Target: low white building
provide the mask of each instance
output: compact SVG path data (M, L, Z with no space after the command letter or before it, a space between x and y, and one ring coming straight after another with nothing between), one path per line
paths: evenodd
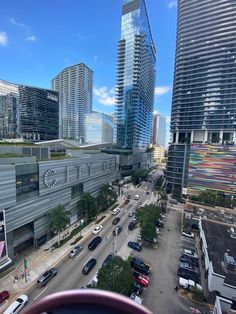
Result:
M236 312L236 310L234 302L228 299L221 297L217 296L216 299L213 311L213 314L235 314Z
M220 295L227 298L232 300L236 300L236 263L235 265L236 257L236 239L230 238L230 227L226 225L220 223L204 220L200 220L199 224L199 228L201 241L201 245L204 256L205 266L206 273L208 278L208 288L210 292L214 291L220 293Z

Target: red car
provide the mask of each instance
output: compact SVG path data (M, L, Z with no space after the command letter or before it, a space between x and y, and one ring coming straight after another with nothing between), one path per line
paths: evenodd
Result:
M134 271L132 274L133 274L133 279L138 283L144 287L147 287L149 283L149 277Z
M128 199L126 201L125 199L125 204L127 204L131 201Z
M9 298L9 292L7 291L1 291L0 294L0 304L1 304L6 300Z

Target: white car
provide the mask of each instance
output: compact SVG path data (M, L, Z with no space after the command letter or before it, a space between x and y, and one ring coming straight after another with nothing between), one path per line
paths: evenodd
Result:
M134 293L133 292L130 296L130 300L131 299L135 302L139 304L142 304L143 303L143 299L138 296Z
M122 210L118 207L112 210L112 214L115 215L117 214Z
M138 200L140 196L139 195L135 195L134 198L134 200Z
M198 256L193 250L187 249L183 249L183 255L186 255L194 258L198 258Z
M28 303L28 299L27 295L20 295L3 313L4 314L16 314L20 312L26 305Z
M194 233L193 233L189 231L183 231L182 234L183 236L191 238L194 238Z
M95 235L99 233L99 232L103 230L103 226L101 225L96 226L93 230L93 234L95 234Z

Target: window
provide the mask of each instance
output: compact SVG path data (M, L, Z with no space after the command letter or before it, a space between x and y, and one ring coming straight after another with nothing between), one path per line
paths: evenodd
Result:
M80 184L75 184L77 185L72 186L71 191L71 197L72 199L77 197L81 195L83 192L83 183L78 183Z

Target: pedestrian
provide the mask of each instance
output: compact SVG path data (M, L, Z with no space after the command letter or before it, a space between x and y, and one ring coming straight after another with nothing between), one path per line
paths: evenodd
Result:
M21 278L24 279L24 273L25 272L21 271Z

